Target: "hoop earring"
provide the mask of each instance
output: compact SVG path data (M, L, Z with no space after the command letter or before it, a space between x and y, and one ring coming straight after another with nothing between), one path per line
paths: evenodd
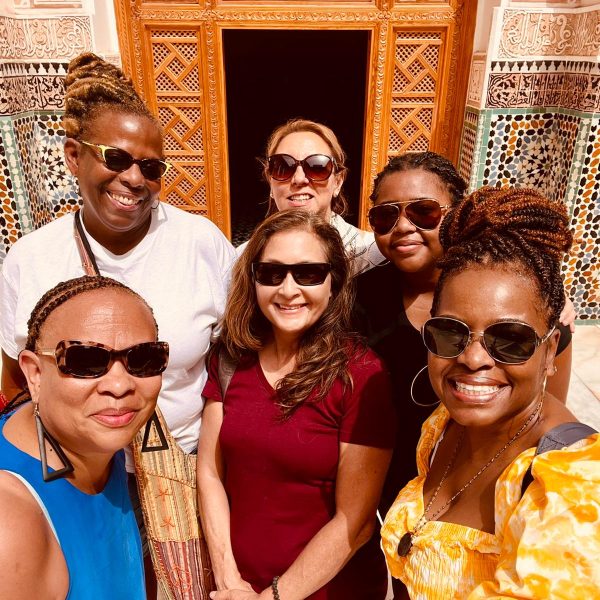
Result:
M169 448L166 438L159 419L157 413L155 411L146 424L141 448L141 452L151 452L165 450ZM160 444L151 446L148 443L153 424L157 436L158 436Z
M370 257L372 253L371 250L373 246L377 242L373 241L369 245L366 252L366 258L368 262L373 268L385 266L391 262L389 259L385 259L383 262L379 262L377 263L372 261Z
M37 433L42 471L42 475L44 482L50 482L65 477L74 471L74 467L58 443L45 428L42 422L39 412L38 403L33 403L33 410ZM46 440L48 442L62 463L63 467L50 473L48 468L45 444Z
M157 199L156 202L156 204L151 206L151 210L157 210L160 203L160 199Z
M427 365L419 370L413 379L411 383L410 390L410 394L412 402L415 404L422 407L430 407L435 406L440 403L440 399L433 403L421 403L415 400L414 393L414 385L417 379L422 372L427 369Z

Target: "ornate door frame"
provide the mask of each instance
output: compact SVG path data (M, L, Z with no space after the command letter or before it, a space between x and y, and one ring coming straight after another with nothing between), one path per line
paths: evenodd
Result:
M286 2L284 6L268 2L240 2L228 0L114 0L123 67L159 118L165 130L165 153L174 166L166 176L163 199L184 209L209 216L226 234L230 235L226 104L222 33L225 28L366 30L370 32L369 66L364 127L364 157L361 175L360 222L365 226L370 188L375 176L391 156L404 151L435 150L457 163L471 56L477 0L415 1L393 0L371 0L316 2Z

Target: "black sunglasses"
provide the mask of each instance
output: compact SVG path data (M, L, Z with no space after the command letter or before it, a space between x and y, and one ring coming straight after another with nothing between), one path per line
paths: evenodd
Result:
M106 374L115 360L120 360L126 369L131 375L142 378L156 376L162 373L167 367L169 355L169 346L167 342L150 342L142 343L120 350L114 350L100 343L62 340L58 343L55 349L38 349L35 354L50 356L54 356L58 368L63 374L78 378L97 378Z
M323 284L331 269L330 263L305 263L287 264L264 262L254 262L252 265L252 271L255 281L261 285L268 286L279 286L290 272L294 280L298 285L305 286L313 286Z
M308 156L302 160L298 160L287 154L274 154L268 158L267 170L270 177L277 181L285 181L291 178L294 174L298 166L301 166L306 177L311 181L324 181L328 179L334 170L335 166L335 162L333 158L329 156L321 154L315 154Z
M122 172L127 170L134 164L138 165L143 176L149 180L157 180L164 176L169 169L171 164L163 160L150 158L146 159L134 159L129 153L124 150L110 146L95 144L86 141L80 140L80 143L99 150L101 158L108 169L115 172Z
M393 202L385 203L374 206L369 210L368 217L371 227L376 234L380 235L384 235L392 231L399 219L403 206L407 220L419 229L427 231L435 229L441 221L444 211L448 209L448 206L441 206L437 200L431 199L420 199L418 200L403 202Z
M447 317L435 317L430 319L423 325L421 333L426 347L433 354L442 358L454 358L462 354L471 342L478 338L487 352L495 361L505 364L523 364L532 357L538 346L547 341L555 329L554 325L541 339L532 327L525 323L508 321L495 323L489 326L483 331L471 331L466 323L459 320Z

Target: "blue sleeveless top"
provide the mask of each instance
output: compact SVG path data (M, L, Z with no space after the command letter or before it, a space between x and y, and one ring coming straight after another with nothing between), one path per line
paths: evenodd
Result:
M139 532L129 497L123 450L115 455L107 484L101 493L90 495L79 490L63 478L47 483L43 481L40 461L20 450L5 439L3 430L9 415L0 417L0 469L17 474L33 488L61 547L69 573L69 589L66 599L71 600L146 600L142 552Z

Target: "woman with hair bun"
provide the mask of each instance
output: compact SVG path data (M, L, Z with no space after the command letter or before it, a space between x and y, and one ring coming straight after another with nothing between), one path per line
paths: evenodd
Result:
M559 317L565 302L560 265L573 240L565 207L531 190L483 188L450 209L440 228L439 239L445 255L440 262L441 273L433 297L432 316L422 326L422 337L428 352L429 379L441 404L424 424L417 452L418 475L401 490L382 527L383 546L391 573L406 585L407 593L396 597L432 600L502 598L593 598L600 588L597 558L600 554L600 438L594 430L578 422L565 406L545 390L548 378L554 374Z

